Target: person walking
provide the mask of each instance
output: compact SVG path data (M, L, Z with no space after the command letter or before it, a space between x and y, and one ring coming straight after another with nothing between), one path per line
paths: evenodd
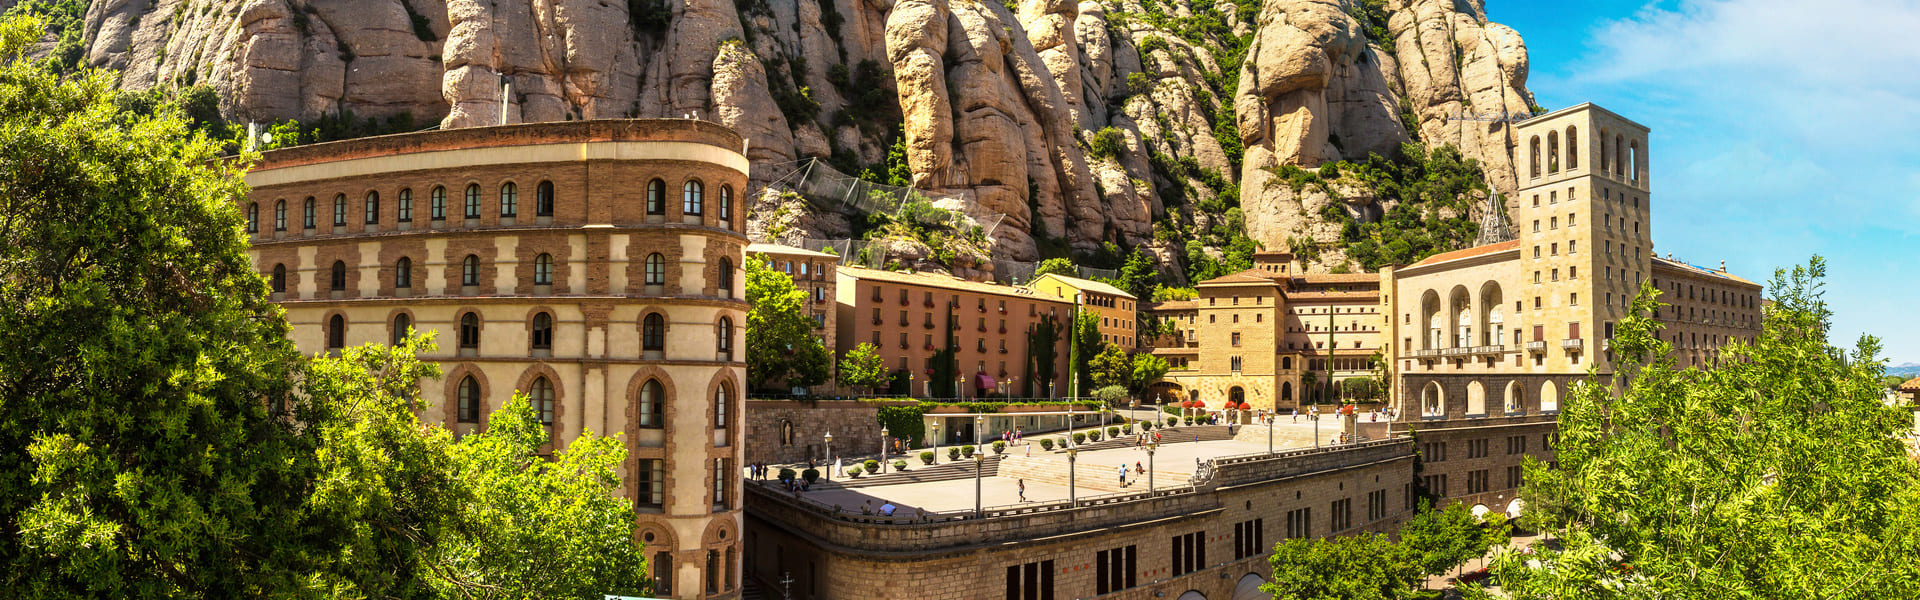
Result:
M1119 482L1122 487L1127 486L1127 477L1128 469L1123 463L1118 470L1119 478Z
M1019 500L1022 502L1026 502L1030 501L1025 497L1026 487L1023 479L1018 479L1018 488Z
M1298 422L1299 412L1296 406L1295 408L1292 409L1292 422L1296 423Z

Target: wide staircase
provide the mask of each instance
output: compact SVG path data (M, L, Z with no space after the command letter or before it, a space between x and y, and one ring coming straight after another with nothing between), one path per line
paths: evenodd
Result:
M1236 439L1233 435L1229 434L1227 425L1202 425L1167 428L1157 428L1148 433L1158 433L1162 435L1161 444L1197 441L1214 441ZM1098 442L1090 442L1080 445L1079 449L1084 452L1105 449L1134 447L1136 443L1135 434L1123 433L1116 438L1104 438ZM1054 452L1062 452L1066 449L1057 437Z

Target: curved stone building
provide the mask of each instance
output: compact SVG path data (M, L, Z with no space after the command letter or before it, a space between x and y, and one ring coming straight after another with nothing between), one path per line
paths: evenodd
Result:
M749 171L742 138L719 125L693 120L614 120L516 125L384 136L271 151L246 177L253 191L245 206L255 262L288 314L297 347L310 353L369 343L392 343L410 328L437 332L444 378L424 383L425 419L464 433L483 429L488 415L519 391L529 394L559 448L586 431L621 437L632 451L621 477L637 511L636 535L645 542L660 598L726 598L739 596L740 473L744 368L744 223L740 197Z

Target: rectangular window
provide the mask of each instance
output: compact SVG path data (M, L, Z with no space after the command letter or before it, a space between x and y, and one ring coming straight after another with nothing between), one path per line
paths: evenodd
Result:
M1430 442L1422 444L1421 458L1426 462L1444 462L1446 459L1446 442Z
M1235 523L1235 561L1264 553L1264 519L1259 519Z
M1507 439L1507 455L1523 454L1526 452L1527 440L1526 436L1509 436Z
M636 471L636 482L637 486L636 503L641 507L660 508L663 504L665 478L664 473L664 459L639 459Z
M1476 494L1488 491L1489 487L1489 471L1484 469L1471 471L1468 473L1467 494Z
M1105 594L1135 587L1137 583L1136 546L1131 545L1123 547L1096 552L1096 594Z
M1286 539L1312 538L1311 508L1301 508L1286 512Z
M1442 497L1447 496L1447 477L1443 474L1431 475L1422 477L1422 482L1425 487L1429 495Z
M1230 370L1235 372L1242 370L1242 357L1235 356L1230 358Z
M1523 480L1523 470L1521 466L1517 465L1506 467L1507 484L1506 489L1516 489L1522 486Z
M1483 458L1487 456L1489 443L1487 439L1468 440L1468 459Z
M728 483L735 474L731 466L731 458L716 458L714 462L713 479L713 488L714 492L712 506L715 511L725 511L730 509L730 500L728 492Z
M1368 510L1367 521L1370 522L1379 520L1384 518L1388 515L1387 492L1385 489L1368 492Z
M1039 562L1008 566L1006 573L1006 600L1054 600L1054 561L1046 560Z
M1330 526L1329 533L1337 533L1352 527L1351 499L1342 499L1331 502Z
M1233 332L1231 335L1231 346L1237 347L1241 345L1241 332Z
M1197 571L1206 567L1205 551L1206 547L1205 531L1200 531L1171 538L1171 567L1172 575L1177 576Z

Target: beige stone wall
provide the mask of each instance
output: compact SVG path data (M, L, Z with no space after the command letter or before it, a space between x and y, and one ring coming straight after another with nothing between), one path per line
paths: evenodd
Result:
M879 452L881 434L877 414L881 406L915 404L911 402L889 403L841 401L821 401L810 405L802 402L756 400L747 402L746 461L750 464L758 463L781 464L803 463L811 459L817 462L826 459L825 434L833 434L833 456L851 456L875 454ZM917 457L907 457L915 465L919 464Z
M302 353L328 352L335 330L341 346L392 343L403 315L413 330L435 335L439 349L422 358L441 364L443 378L422 382L423 421L467 433L484 428L487 414L544 378L554 392L552 436L560 449L587 431L620 439L631 449L622 495L636 498L635 468L641 460L663 460L664 492L660 506L637 506L636 535L647 543L650 558L671 555L673 598L703 598L709 551L724 572L722 597L738 594L742 491L737 467L744 464L745 397L742 204L733 194L747 183L737 136L716 126L635 122L532 125L390 136L270 152L248 178L262 219L254 226L251 257L263 276L278 282L274 298L286 309L291 337ZM663 385L663 426L642 427L636 410L641 387L650 380ZM479 391L480 411L474 422L460 422L457 407L459 385L470 378ZM642 348L642 323L656 313L664 320L664 343L658 352ZM551 319L551 348L534 346L534 323L539 314ZM460 322L470 314L479 322L475 345L460 344ZM661 181L661 211L648 214L646 181ZM664 271L658 284L648 283L645 260L657 253ZM690 212L684 189L690 181L700 185L699 213ZM465 195L470 184L478 189L478 217L468 218ZM542 183L552 184L552 211L544 214L539 205ZM443 190L442 218L435 219L434 189ZM314 202L314 227L305 227L305 202ZM478 266L471 281L462 272L469 255ZM335 199L342 203L344 225L336 225Z

